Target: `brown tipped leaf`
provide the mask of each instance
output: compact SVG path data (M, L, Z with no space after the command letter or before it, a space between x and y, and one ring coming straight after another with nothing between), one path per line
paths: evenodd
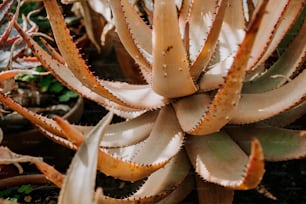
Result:
M185 181L188 175L190 169L190 165L187 157L186 156L184 151L180 151L173 159L172 158L166 166L150 175L143 185L134 193L126 198L118 199L102 195L103 196L98 196L98 202L96 203L103 204L126 204L141 203L145 204L146 203L155 203L166 196L171 195L170 193L173 192L178 186L178 188L185 183L191 190L190 185L191 184L190 179ZM167 203L175 203L174 201ZM163 201L159 203L164 203Z
M45 0L44 2L45 8L49 17L49 21L51 25L54 37L61 54L67 65L69 69L78 80L82 82L82 84L98 94L115 102L122 105L127 105L120 100L111 93L104 87L99 82L96 78L90 71L85 62L82 58L78 50L69 33L69 31L65 23L63 16L59 7L56 0Z
M265 8L267 3L265 0L259 7L257 14L254 18L239 49L235 57L232 65L223 85L218 91L214 97L206 112L201 118L197 118L199 122L191 129L187 133L194 135L200 135L209 134L217 131L227 124L231 116L235 109L240 98L240 93L245 74L245 68L250 55L251 49L258 34L257 31L260 26L261 20L265 13ZM182 114L181 117L185 117L184 115L188 116L188 111L184 111L187 113ZM186 119L183 118L178 121L183 121Z
M258 127L231 127L227 128L227 130L231 136L246 152L250 152L250 144L253 138L257 138L262 146L265 160L272 161L283 161L302 158L306 157L306 130L293 130L281 128L271 127L263 126L265 127Z
M190 136L186 145L187 151L191 161L197 172L202 178L210 182L218 184L227 187L237 189L250 189L256 187L262 178L264 171L264 167L263 154L260 143L256 140L253 140L251 150L252 148L249 158L244 152L229 136L223 132L220 132L205 136Z
M268 70L258 77L253 80L243 83L243 93L258 93L268 91L279 87L285 83L304 63L306 56L306 34L305 36L306 30L306 22L304 21L302 28L300 28L298 35L294 39L282 55L278 59Z
M105 98L87 87L76 77L68 67L61 63L62 59L49 45L45 43L49 50L54 54L55 58L52 57L45 51L31 38L16 25L16 29L20 32L24 39L32 49L34 53L44 66L59 80L66 86L80 94L80 95L90 99L102 105L108 109L115 108L114 113L115 113L123 117L129 118L134 117L138 115L143 112L143 109L153 109L162 106L167 103L167 100L160 96L155 93L151 90L149 85L132 85L125 83L116 82L99 81L99 83L118 98L118 96L124 105L115 103L108 98ZM135 97L138 97L139 101L135 102ZM137 106L137 108L129 107L132 106ZM118 93L115 94L116 90Z
M55 122L55 121L44 116L39 115L31 111L17 103L13 100L4 94L5 93L0 92L0 101L11 109L17 112L27 119L29 120L37 126L42 128L58 136L63 136L63 134L61 130Z
M285 0L281 1L266 1L267 3L266 11L264 17L263 15L262 25L258 28L257 32L259 33L258 37L255 40L254 46L252 49L249 61L248 60L247 70L248 70L252 69L263 55L266 50L271 42L271 38L272 39L276 29L281 20L283 13L290 0Z
M116 148L100 148L98 155L98 169L107 175L109 175L123 180L134 181L144 178L165 165L174 156L178 153L183 143L183 138L184 134L179 125L174 112L170 106L165 106L160 112L148 138L142 142L131 146ZM80 137L77 139L81 139L84 137Z
M269 41L269 45L267 49L263 55L257 63L257 65L261 64L270 57L286 34L290 28L292 26L293 22L297 20L298 15L304 15L301 12L305 6L305 1L303 0L290 0L288 4L282 14L280 19L278 21L276 28L274 31L272 40L270 37ZM303 18L303 16L301 16L302 21L306 20L305 19L305 14Z

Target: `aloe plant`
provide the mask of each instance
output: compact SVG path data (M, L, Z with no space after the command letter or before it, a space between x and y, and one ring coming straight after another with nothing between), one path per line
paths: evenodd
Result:
M295 37L276 61L269 62L271 56L294 23L299 21L304 5L303 0L267 1L260 1L255 5L248 0L248 14L244 9L242 1L229 0L215 1L195 1L154 0L154 7L145 7L148 17L152 16L152 25L148 25L139 15L136 9L126 0L113 0L109 2L114 17L113 21L117 32L123 45L139 66L142 75L147 83L143 85L138 85L97 79L90 71L71 38L58 5L55 0L43 0L45 5L59 53L45 42L48 52L43 49L15 23L15 27L45 68L51 72L66 86L127 120L121 123L111 124L106 128L105 121L93 127L83 127L69 124L58 117L54 120L43 117L29 111L17 104L4 94L0 93L0 100L8 106L22 114L36 125L51 139L72 149L79 149L64 181L53 179L62 189L60 203L66 203L65 200L77 200L75 193L83 189L83 181L88 187L86 195L87 202L93 202L93 179L95 166L103 173L123 180L134 181L148 177L143 186L131 196L123 199L115 199L98 193L95 200L101 203L149 202L170 203L179 202L196 184L200 203L231 203L234 189L245 190L255 188L260 182L264 173L264 161L281 161L305 157L305 130L291 130L284 128L305 113L305 70L301 68L305 58L305 24L304 20ZM99 138L103 134L99 149L95 145L92 151L84 147L91 137ZM44 174L63 176L50 167ZM196 183L187 173L191 170L197 173ZM11 73L1 72L0 79L10 78ZM80 178L79 171L88 173L88 178ZM91 166L84 166L81 160L90 162ZM96 133L99 128L103 129L105 133Z

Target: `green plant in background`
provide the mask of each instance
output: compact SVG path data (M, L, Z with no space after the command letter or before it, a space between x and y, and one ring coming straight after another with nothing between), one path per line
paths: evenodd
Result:
M0 198L4 198L8 200L17 202L20 201L20 196L23 195L28 195L33 191L32 186L31 184L20 185L14 192L13 189L8 188L0 191Z
M264 173L264 159L268 161L280 161L305 157L305 130L292 130L284 128L305 113L306 71L302 68L305 58L305 35L306 27L303 17L304 2L295 0L279 1L260 1L256 4L249 0L247 4L247 17L242 1L229 0L215 1L185 1L163 0L144 1L143 8L152 24L148 25L140 16L138 10L129 1L121 0L109 1L114 17L113 21L122 43L138 65L146 84L140 85L99 80L89 70L70 37L59 7L55 0L44 0L45 5L60 55L52 47L46 44L52 57L15 24L16 28L45 68L70 89L110 110L109 114L94 127L83 127L69 124L58 117L53 120L36 115L18 105L8 97L1 93L0 100L8 106L22 114L43 130L49 138L72 149L78 149L64 180L62 175L44 163L33 161L52 181L62 188L58 203L94 203L94 185L96 168L107 175L124 180L135 181L144 178L148 178L138 191L126 198L114 198L104 195L98 189L95 200L99 203L118 203L129 202L150 203L178 203L196 186L200 203L231 203L234 190L245 190L255 188L260 182ZM271 61L271 57L281 41L294 23L300 21L300 15L303 23L290 43L277 59ZM123 122L109 125L112 113L127 119ZM0 79L10 78L10 73L1 72ZM188 175L190 170L195 171L198 176ZM80 178L85 173L88 177Z
M74 92L68 89L63 85L55 78L54 78L51 74L47 75L29 74L23 73L16 76L16 80L19 84L19 86L27 86L28 88L39 89L40 92L45 93L53 94L57 96L60 103L61 102L67 102L78 97L78 95ZM35 72L42 73L47 71L44 68L40 66L33 69Z
M43 21L38 18L42 16L37 15L39 3L33 2L24 4L24 2L20 2L14 1L4 1L0 7L1 12L0 21L2 22L0 26L1 33L0 44L0 70L14 70L11 72L21 72L16 78L6 81L1 82L4 92L13 93L17 93L21 98L32 97L36 97L37 93L34 94L30 91L38 91L41 93L46 93L57 96L59 102L67 102L77 97L77 94L69 90L59 82L51 75L46 75L45 71L38 60L34 57L31 56L31 51L22 40L13 26L13 22L17 22L22 25L24 30L29 34L34 36L38 29L41 31L46 28L40 24L44 21L50 24L46 17ZM28 89L23 96L18 89L22 89L27 88ZM34 101L34 99L29 99L30 101ZM25 99L23 100L27 101L29 100Z

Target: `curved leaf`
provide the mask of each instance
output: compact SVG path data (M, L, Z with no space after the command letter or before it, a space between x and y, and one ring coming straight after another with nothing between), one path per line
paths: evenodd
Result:
M207 39L207 35L212 27L214 20L215 20L213 14L215 13L216 15L216 10L218 5L218 1L214 0L208 1L204 3L200 0L194 0L190 3L189 7L190 7L188 11L188 19L185 19L188 21L189 25L189 39L190 37L189 48L190 60L192 63L195 61ZM216 36L217 38L218 36L218 32Z
M254 18L236 55L223 85L218 90L206 112L202 117L197 125L191 130L187 133L194 135L200 135L209 134L217 131L227 124L230 119L232 114L235 110L237 108L237 104L240 98L240 93L245 74L245 70L250 54L252 48L255 41L257 35L259 35L257 31L260 26L263 17L266 9L267 1L263 1L259 6L256 16L258 18Z
M303 17L302 11L305 6L305 4L304 0L290 0L288 4L285 9L281 15L282 16L278 21L278 25L277 23L276 29L273 34L273 38L272 39L270 38L269 46L261 58L257 63L257 65L261 64L262 63L270 57L272 53L276 49L280 42L284 37L286 33L290 32L290 27L292 27L293 22L297 20L298 17L301 13L300 18L302 22L305 20L305 14Z
M196 172L204 179L210 182L236 189L248 189L255 188L261 180L264 172L264 167L263 154L260 143L256 140L253 140L251 146L252 146L249 158L244 152L228 135L223 132L221 132L203 136L190 136L186 145L188 154Z
M101 148L99 155L98 169L108 175L124 180L134 181L145 177L165 165L173 157L178 153L183 143L184 134L179 125L174 112L171 106L167 106L162 108L159 114L151 132L148 138L142 142L131 146L119 148Z
M197 80L199 76L202 72L206 68L212 57L214 53L218 40L219 34L221 30L222 25L226 9L228 4L228 0L223 0L217 5L213 5L217 3L213 1L209 1L205 4L202 3L202 1L194 1L193 4L192 11L197 9L197 13L191 12L190 27L190 37L191 43L190 48L192 48L198 44L201 46L199 50L198 54L194 60L192 60L192 64L190 68L190 72L194 80ZM214 13L211 25L204 25L206 24L210 24L205 21ZM207 13L204 11L212 6L216 11L210 11ZM201 39L197 39L202 36L206 36L205 42L201 43ZM194 57L191 54L197 53L190 50L190 57ZM193 21L194 17L200 18L195 22ZM201 2L199 6L194 2ZM199 10L201 4L203 7L201 10ZM202 27L208 27L208 30ZM198 29L193 29L194 26ZM208 32L208 36L206 33L204 32ZM203 12L203 8L205 9Z
M262 25L258 28L257 32L260 33L256 39L250 55L251 57L248 62L247 69L245 70L251 70L257 64L259 60L267 49L271 42L271 39L273 36L282 16L283 12L288 4L290 0L284 0L279 2L277 1L268 1L267 3L266 12L264 16L263 15Z
M83 142L74 156L71 163L64 181L62 188L60 192L59 199L58 204L76 203L74 204L94 203L95 179L96 175L97 161L98 154L99 144L104 134L105 129L111 121L112 117L112 113L108 113L89 133L86 138ZM64 133L67 127L63 126ZM67 134L71 133L68 130ZM58 124L61 125L61 123Z
M49 17L49 21L51 25L54 37L61 54L63 57L69 69L73 74L82 84L98 94L117 103L121 105L127 105L108 91L109 90L101 85L94 75L90 71L85 62L82 58L78 50L69 33L69 31L65 23L63 16L59 7L56 0L45 0L44 2L45 8Z
M254 126L255 127L231 127L225 128L230 134L233 139L247 152L251 152L249 146L253 138L257 138L262 146L265 160L272 161L280 161L296 159L302 158L306 157L306 130L292 130L281 128L262 126L258 127Z
M280 88L269 91L262 93L246 94L242 94L241 99L239 102L238 107L234 113L230 122L236 124L240 124L251 123L266 119L274 116L287 110L304 101L306 93L306 79L305 81L306 74L306 70L303 70L297 77Z
M185 96L194 93L197 89L189 72L189 64L184 46L180 34L176 9L174 0L156 0L154 6L153 33L153 50L152 85L152 89L157 93L167 98L171 98ZM167 32L167 30L171 30L171 32Z
M135 62L139 64L142 67L148 72L151 72L151 66L149 63L140 51L137 45L133 36L132 30L130 30L128 22L132 20L136 21L145 30L143 31L147 33L147 27L144 26L142 20L137 17L135 13L135 10L131 9L128 1L124 0L125 1L119 0L111 0L113 1L109 1L114 17L114 21L116 28L117 32L122 43L129 54L134 58ZM147 48L147 52L150 48L149 44ZM146 37L149 37L148 41L149 40L151 35L150 34ZM137 34L142 35L137 30ZM144 42L138 42L141 43L145 43L141 45L147 44ZM135 28L136 30L136 27L132 27ZM145 49L145 47L142 48ZM151 42L146 42L149 43Z
M306 22L304 21L303 25L298 34L294 39L286 50L278 59L268 70L258 77L253 80L246 82L244 82L242 92L245 93L258 93L268 91L279 87L284 84L288 80L289 80L292 75L297 72L298 68L302 66L305 60L306 56L306 35L305 37L306 29Z
M138 117L122 122L110 124L106 130L103 138L100 144L101 147L108 148L113 148L130 146L140 142L146 139L149 135L152 130L155 121L157 117L158 111L154 111L152 112L148 112ZM94 126L85 126L75 125L73 126L84 134L87 134Z
M165 167L157 171L150 175L144 184L134 193L126 198L118 199L102 195L98 195L98 199L97 203L102 204L122 204L145 203L164 203L162 202L157 202L166 196L170 196L173 191L181 186L181 185L186 184L186 185L191 184L190 178L186 181L189 172L190 166L188 159L186 156L184 151L180 151L174 158L173 157ZM172 201L167 203L173 203Z

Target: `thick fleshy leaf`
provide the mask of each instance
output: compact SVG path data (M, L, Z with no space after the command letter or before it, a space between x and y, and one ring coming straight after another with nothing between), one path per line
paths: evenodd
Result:
M139 49L137 44L132 33L133 31L129 26L131 25L127 24L132 20L136 20L136 23L140 25L141 27L145 27L143 32L147 32L147 29L143 24L142 20L137 17L136 16L135 10L133 10L130 6L128 1L124 0L125 1L119 0L111 0L113 1L109 1L114 17L114 21L116 28L117 32L122 43L129 54L134 58L135 62L139 64L142 67L148 72L151 72L151 66ZM140 28L137 32L138 35L141 29ZM147 37L151 37L150 33ZM149 51L150 47L149 45L148 50ZM143 42L137 42L140 43L145 43ZM149 38L147 39L150 40ZM151 42L146 42L149 43Z
M219 88L221 84L223 84L226 77L228 73L228 71L232 64L234 59L234 57L232 54L225 59L211 66L207 72L200 77L199 82L199 86L200 90L198 91L203 92L208 91Z
M239 44L241 43L244 38L246 30L246 26L243 7L243 2L240 0L229 0L229 3L225 13L224 19L219 38L218 48L216 49L217 59L221 60L222 61L224 60L235 53L236 53L239 48Z
M257 63L258 65L261 64L270 57L273 52L276 49L280 42L288 31L291 26L301 12L305 6L305 1L303 0L290 0L283 13L281 18L278 23L277 28L274 32L273 37L272 39L269 39L269 45L267 49L264 54ZM300 16L302 22L303 21L304 21L305 16Z
M73 74L82 84L98 94L117 103L121 105L127 105L108 91L109 90L102 85L90 71L84 60L82 58L78 50L69 33L69 31L65 23L64 18L61 12L60 8L55 0L45 0L44 2L45 8L49 17L49 21L51 25L54 37L61 54L65 60L66 64L69 69Z
M57 171L54 167L42 161L35 161L34 163L38 170L42 172L46 177L47 179L53 183L58 187L61 188L63 183L64 177L64 176L61 172Z
M56 59L52 57L45 51L31 38L27 34L17 27L16 27L25 40L42 63L44 67L48 69L59 80L66 86L80 94L80 95L90 99L100 104L108 109L115 108L114 113L115 113L126 118L131 118L143 113L144 106L146 106L146 109L152 109L157 108L164 105L167 101L167 100L153 92L148 85L130 85L126 83L115 82L99 81L106 88L113 93L118 90L117 97L123 97L122 101L126 101L125 105L118 104L102 96L83 85L83 83L77 78L75 76L68 67L61 63L64 59L61 58L52 48L45 44L51 51ZM141 103L137 104L135 100L131 98L135 99L135 95L139 97ZM142 107L141 109L129 107L128 103L132 103L131 106L136 105L134 106Z
M218 41L218 45L215 51L216 53L214 59L212 59L212 64L207 71L201 77L199 81L200 90L204 90L205 91L219 88L220 85L223 84L227 74L231 66L233 61L234 55L237 51L239 49L239 45L242 41L245 35L245 28L246 30L244 15L243 6L242 1L233 0L229 0L229 5L226 9L221 30Z
M196 56L195 60L193 60L190 68L190 72L194 80L197 80L199 76L202 72L206 68L212 57L215 51L222 25L225 12L228 4L228 0L222 0L218 5L214 5L217 3L213 1L208 1L205 4L200 0L193 2L193 8L191 13L190 28L190 38L191 42L190 48L193 48L195 45L200 44L200 50ZM217 10L205 12L205 10L212 7ZM201 43L202 39L198 39L202 36L206 36L205 42ZM210 14L213 17L211 25L208 19L206 18L210 18ZM190 50L190 55L197 53ZM195 17L198 18L195 23L193 20ZM200 5L197 5L197 2L200 2ZM213 16L212 13L216 13ZM193 29L194 26L197 29ZM208 28L202 28L206 26ZM208 36L206 33L204 32L208 32Z
M112 113L108 113L89 133L86 138L83 142L74 156L71 163L64 181L59 197L59 204L73 203L78 204L90 203L94 203L95 179L96 175L97 161L98 156L99 144L104 134L105 129L112 119ZM64 125L63 129L64 133L66 129Z
M151 132L148 138L142 142L131 146L119 148L101 148L99 155L98 169L108 175L124 180L134 181L145 177L163 166L174 156L178 153L183 143L184 134L176 118L174 111L171 106L167 106L162 108L158 116Z
M290 109L275 116L261 121L257 123L262 124L278 127L283 127L287 126L291 124L295 121L300 118L305 114L306 114L306 99L305 101L291 108Z
M209 68L209 70L202 75L199 81L200 90L204 90L205 91L219 88L220 85L223 84L229 69L230 69L233 62L234 56L238 49L239 49L239 45L242 41L245 35L245 29L246 29L244 17L243 6L241 1L229 0L229 5L226 9L220 34L219 39L218 46L215 51L215 59L211 62L209 62L213 64Z
M236 124L240 124L251 123L266 119L274 116L285 111L294 106L304 101L305 101L306 89L306 79L305 81L306 74L306 70L303 70L297 77L280 88L269 91L262 93L247 94L243 94L239 102L238 107L234 113L232 118L230 122Z
M153 127L155 121L157 117L158 111L154 111L152 112L148 112L138 117L122 122L110 124L106 130L103 138L99 146L106 148L110 148L123 147L133 145L142 141L146 139L149 135ZM84 134L87 134L94 126L83 126L75 125L76 128Z
M113 148L100 148L98 160L98 169L107 175L124 180L133 181L143 178L162 167L174 156L178 153L183 143L184 134L179 125L174 112L170 106L165 106L160 112L148 138L142 142L127 147ZM76 141L82 141L85 137L75 134L73 140ZM76 142L76 146L81 142ZM69 148L71 148L70 144ZM73 150L74 146L72 146Z
M191 136L186 143L187 152L196 172L204 179L210 182L236 189L250 189L256 187L262 178L264 171L263 151L260 144L257 140L253 140L251 146L251 152L249 158L245 153L230 137L230 136L223 132L221 132L199 137ZM223 168L219 168L221 164Z
M63 64L65 60L61 58L59 54L54 51L53 54L54 58L53 58L43 49L26 33L18 26L20 25L15 24L15 27L20 34L23 38L24 40L32 50L33 52L42 63L43 66L47 69L53 73L53 75L57 77L63 84L76 91L82 95L84 95L89 98L98 101L99 101L100 98L101 103L106 105L112 102L107 101L104 97L103 97L99 95L87 87L84 86L81 81L77 79L68 67ZM51 51L52 52L53 50L49 47L48 47ZM83 94L86 93L88 94Z
M178 120L184 132L189 132L196 126L197 126L202 117L205 115L211 102L211 99L209 95L202 93L203 94L198 94L183 98L173 103L173 106L175 110Z
M59 126L63 131L66 139L73 143L74 145L79 146L83 143L84 139L84 135L83 132L79 131L78 129L74 127L67 121L58 116L54 116L54 118L53 118ZM86 135L89 135L96 127L95 125L94 128L90 129L90 131L88 131ZM103 132L102 132L103 134L105 133Z
M52 133L53 132L48 131L45 129L41 127L37 127L39 128L39 132L40 130L44 135L45 136L49 139L55 142L56 143L61 145L72 150L77 150L77 146L72 142L67 139L65 134L64 134L60 136L57 135Z
M263 17L262 25L258 28L257 32L260 33L256 39L250 55L251 57L248 62L247 70L249 70L253 68L259 60L266 50L271 42L271 38L272 38L279 22L281 22L280 18L281 18L285 9L288 4L289 0L284 0L282 1L271 1L267 2L266 12L264 16Z
M198 194L199 203L207 204L211 203L211 204L215 203L226 204L231 204L233 203L234 191L233 189L228 188L212 183L205 181L200 177L196 175L196 182Z
M156 0L154 6L153 33L153 37L152 41L153 45L153 58L152 87L155 92L167 98L171 98L185 96L194 93L197 89L189 72L189 64L183 42L181 39L176 8L174 0ZM171 33L167 31L171 29Z
M101 81L101 83L117 97L126 103L126 105L133 107L137 109L147 109L145 110L159 108L163 106L169 102L170 101L166 98L158 94L153 91L151 86L149 85L135 85L121 82L117 82Z
M183 150L172 159L169 162L165 167L157 171L150 175L143 185L134 193L126 198L118 199L113 198L106 196L98 196L98 204L122 204L145 203L156 203L161 199L166 196L171 196L174 192L176 188L181 188L182 184L186 184L186 191L191 190L191 185L192 183L188 177L190 166L188 159ZM177 203L172 200L174 202L167 202L170 203ZM166 203L161 201L157 203ZM183 194L187 194L184 191ZM187 182L185 180L188 178ZM176 200L179 198L177 196Z
M181 6L179 10L179 27L181 35L182 36L188 35L184 32L186 32L186 27L188 20L188 19L190 15L190 9L192 5L192 0L183 0ZM188 42L189 44L189 39ZM187 46L186 47L187 49Z
M148 137L153 127L155 121L157 117L157 111L153 111L155 112L148 112L134 119L133 119L123 122L115 124L111 124L106 130L105 135L100 145L103 147L114 147L127 146L135 144L141 141L142 141Z
M207 40L207 34L212 28L214 20L214 12L216 15L217 4L218 6L218 1L214 0L208 1L204 3L200 0L195 0L190 3L190 7L188 13L188 19L185 19L188 21L189 25L189 37L190 41L188 47L189 45L189 55L192 65L197 58L204 45L206 40ZM218 37L218 31L217 34L215 37ZM213 48L211 51L213 52Z
M128 27L129 27L131 34L136 44L136 45L141 52L151 65L152 61L152 31L149 27L140 17L136 12L136 11L131 5L128 1L121 0L122 9L126 19Z
M265 160L272 161L280 161L296 159L302 158L306 157L306 130L293 130L281 128L263 126L255 127L229 127L225 129L228 131L233 139L247 152L250 153L250 144L253 138L257 138L262 146Z
M55 121L44 116L39 115L29 110L17 103L13 100L4 94L5 93L0 92L0 101L11 109L17 112L27 119L29 120L36 125L36 126L41 127L47 131L51 132L56 135L59 136L63 136L63 134L61 130L55 122Z
M263 1L259 6L257 13L256 18L254 18L236 55L223 85L217 92L208 108L206 112L199 120L199 122L187 133L194 135L200 135L209 134L217 131L221 129L230 119L232 114L235 110L238 102L240 98L240 93L245 74L245 68L248 61L250 52L255 40L257 35L259 35L257 31L261 24L261 20L265 14L265 8L267 4L267 1ZM179 121L183 121L183 119L179 119ZM182 117L186 117L183 114Z
M305 37L306 29L306 22L304 21L303 25L298 34L286 50L270 68L264 73L258 77L253 80L244 83L242 93L250 93L263 92L271 90L279 87L289 80L292 74L296 73L299 67L303 65L306 57L306 35Z
M176 203L180 203L193 189L195 185L194 178L195 177L191 174L189 174L179 186L172 192L163 199L157 203L159 204L163 204Z

